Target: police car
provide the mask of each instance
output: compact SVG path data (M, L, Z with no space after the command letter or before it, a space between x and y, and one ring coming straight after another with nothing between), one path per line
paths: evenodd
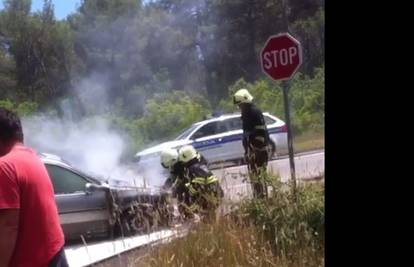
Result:
M139 167L144 169L148 167L154 168L156 165L160 165L160 153L167 148L178 148L184 145L191 144L207 159L209 163L214 163L232 161L239 161L243 159L244 153L244 149L242 143L243 132L242 128L241 113L236 114L229 114L223 115L195 123L184 131L174 140L162 143L139 152L134 156L138 162ZM287 140L287 126L282 120L265 112L263 114L271 139L276 143L276 156L288 153Z

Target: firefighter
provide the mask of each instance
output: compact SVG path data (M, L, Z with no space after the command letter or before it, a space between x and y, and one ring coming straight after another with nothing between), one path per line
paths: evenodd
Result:
M182 218L183 219L187 219L192 217L192 213L188 211L191 204L191 200L190 195L188 189L185 185L187 182L184 175L184 167L182 163L178 161L179 156L177 149L167 149L161 152L161 164L164 168L169 169L170 174L164 184L164 189L172 189L172 197L177 198L178 204L178 209Z
M179 159L184 165L185 175L188 181L186 185L193 199L193 210L201 215L202 218L206 221L214 221L216 217L216 211L224 194L217 177L208 169L206 160L202 158L201 154L197 152L193 146L189 145L179 148Z
M264 178L266 172L269 155L269 147L272 147L272 155L275 150L275 143L270 139L269 135L262 112L253 102L253 96L249 93L247 89L240 89L234 94L233 99L234 104L238 105L241 111L241 116L243 132L243 145L245 153L245 158L248 166L250 179L252 186L254 197L261 198L265 197L267 194L267 187Z

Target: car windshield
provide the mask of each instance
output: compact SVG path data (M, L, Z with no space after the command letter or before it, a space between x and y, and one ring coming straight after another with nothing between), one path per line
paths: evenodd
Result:
M198 124L194 124L189 128L187 129L183 132L177 137L174 139L177 140L186 139L192 132L194 130L198 127Z

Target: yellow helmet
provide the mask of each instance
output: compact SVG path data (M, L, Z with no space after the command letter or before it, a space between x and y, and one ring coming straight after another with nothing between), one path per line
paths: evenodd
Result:
M186 163L195 158L198 158L199 156L199 155L195 148L191 145L187 145L180 148L178 154L179 152L179 161Z
M173 166L178 160L179 154L178 156L178 151L175 149L168 148L161 152L160 158L161 160L161 165L166 168L169 168Z
M253 99L253 97L248 91L248 90L243 88L239 90L234 94L233 99L234 104L249 103L251 103Z

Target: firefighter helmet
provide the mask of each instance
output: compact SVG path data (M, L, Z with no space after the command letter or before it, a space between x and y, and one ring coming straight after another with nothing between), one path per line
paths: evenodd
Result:
M192 145L186 145L179 149L179 161L186 163L195 158L199 158L199 154L196 150Z
M170 149L165 149L165 150L161 152L161 157L160 155L161 161L161 165L165 168L169 168L173 166L178 160L179 154L178 156L178 151L175 149L168 148Z
M234 94L233 99L234 104L249 103L251 103L253 99L253 97L248 91L248 90L243 88L239 90Z

